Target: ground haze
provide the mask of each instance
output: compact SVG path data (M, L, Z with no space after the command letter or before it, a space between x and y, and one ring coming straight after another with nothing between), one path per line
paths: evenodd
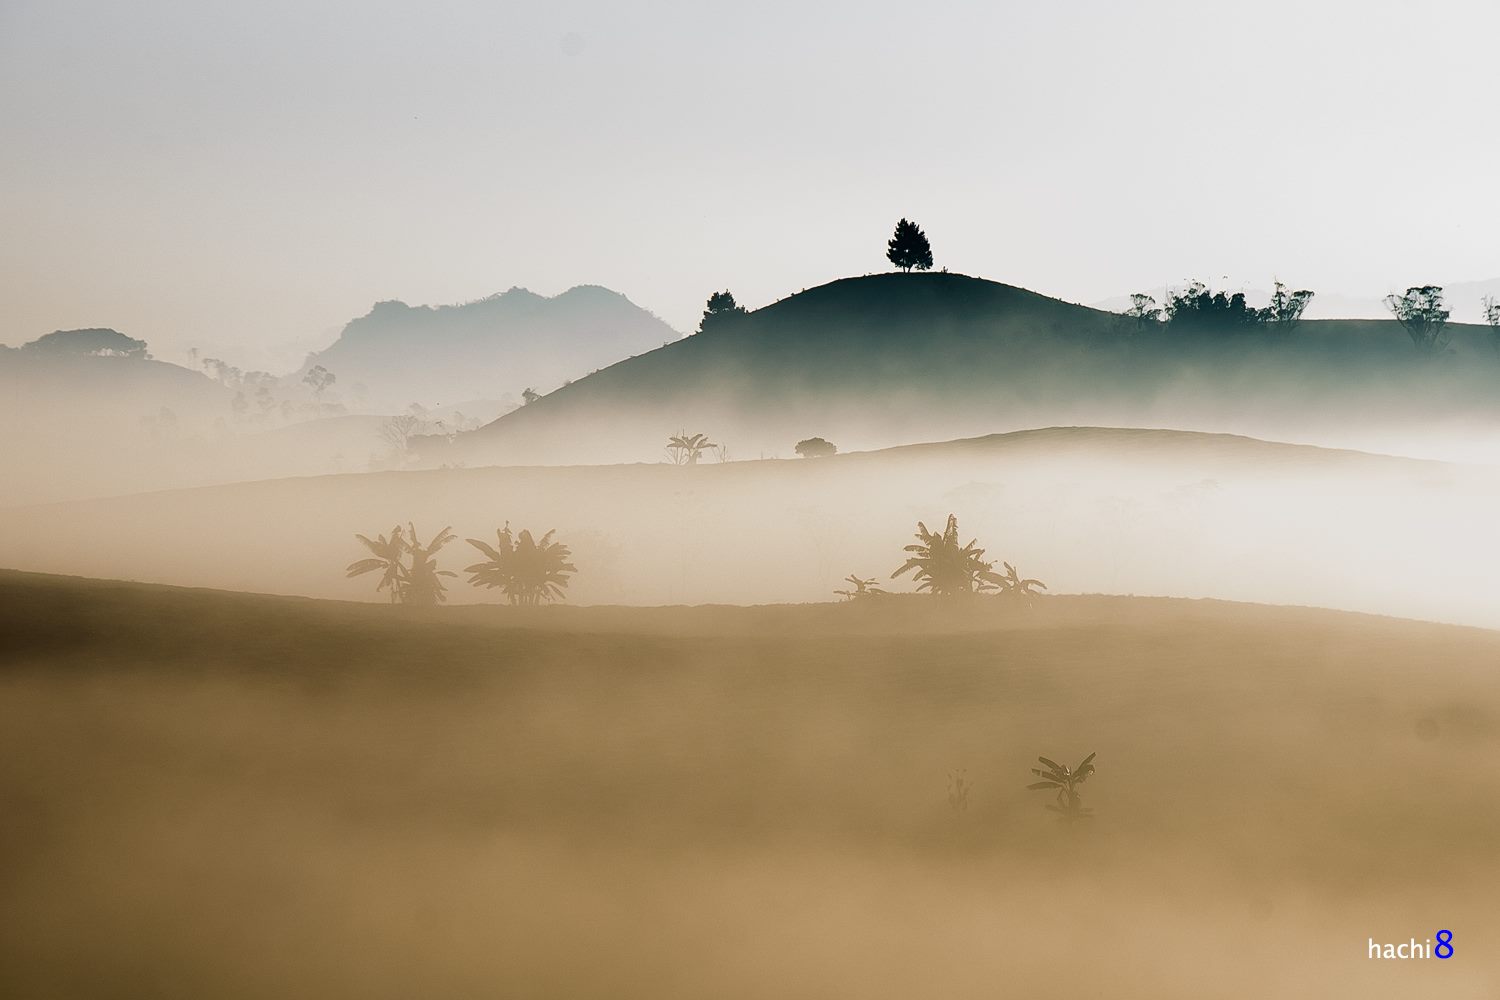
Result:
M1493 997L1500 978L1493 951L1500 803L1500 634L1330 612L1177 600L1046 598L1030 615L985 599L954 607L911 597L866 604L740 608L414 609L249 596L7 573L0 575L0 839L0 992L13 997L824 996ZM1039 752L1070 763L1100 753L1084 797L1098 815L1084 828L1063 828L1024 785ZM1365 943L1427 937L1454 929L1456 961L1369 961ZM975 783L968 812L957 817L947 802L947 773L959 767Z

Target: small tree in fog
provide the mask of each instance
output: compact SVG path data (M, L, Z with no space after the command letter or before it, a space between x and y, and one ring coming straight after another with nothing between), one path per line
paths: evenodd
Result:
M962 768L949 772L948 799L950 806L956 817L960 817L967 812L969 796L973 786L966 776L966 769Z
M885 591L878 586L876 578L861 578L854 574L852 574L844 579L850 584L851 589L846 590L840 589L834 590L835 594L842 597L847 601L886 595Z
M893 234L888 243L886 256L891 263L909 273L914 268L918 270L929 270L933 265L933 256L929 240L918 225L903 218L898 221Z
M514 536L507 522L498 532L495 546L474 538L467 541L487 558L465 569L471 576L468 582L474 586L500 590L512 605L534 606L543 601L563 600L571 575L578 571L571 561L571 552L569 546L553 540L554 531L549 531L537 541L527 529Z
M423 425L420 418L411 414L403 414L388 418L381 427L380 436L401 456L405 456L408 451L411 439Z
M669 438L667 452L674 465L696 465L705 451L719 447L702 434L687 435L684 431Z
M911 554L907 561L891 575L892 580L912 570L920 591L944 597L965 595L1002 586L1002 578L993 571L993 564L983 560L985 551L972 539L965 545L960 546L956 516L950 514L942 535L929 531L922 522L918 523L916 535L917 542L906 546L905 551Z
M305 373L302 381L313 389L316 397L321 400L324 391L336 382L336 375L321 365L315 365Z
M1291 291L1279 280L1275 282L1271 300L1264 312L1267 322L1275 333L1284 336L1290 335L1300 323L1302 316L1315 293L1306 289Z
M1243 292L1214 292L1200 281L1193 281L1185 288L1172 292L1165 307L1168 326L1173 328L1204 332L1238 333L1249 332L1261 326L1266 319L1265 312L1249 306Z
M1399 323L1405 328L1419 353L1428 356L1442 353L1448 349L1449 336L1445 328L1451 312L1445 307L1442 286L1412 286L1400 295L1387 295L1385 305Z
M1093 763L1097 753L1091 753L1075 768L1070 768L1043 756L1037 759L1046 769L1032 768L1032 774L1042 779L1026 786L1028 790L1057 790L1055 802L1046 806L1048 810L1057 813L1064 822L1074 822L1092 817L1093 810L1082 806L1079 788L1096 769Z
M374 540L357 533L355 537L372 553L371 557L351 563L346 570L346 578L352 578L373 572L381 573L376 592L389 589L391 603L434 605L446 599L446 590L441 578L456 576L451 571L438 570L435 553L454 538L448 528L444 528L425 546L420 543L414 527L409 522L405 531L398 525L392 529L390 536L380 535Z
M1493 348L1500 354L1500 301L1492 296L1487 296L1482 299L1483 318L1490 328L1490 341Z
M540 394L535 391L532 387L525 387L522 392L523 405L528 405L540 398Z
M1153 325L1159 322L1162 316L1162 309L1158 306L1154 297L1144 293L1134 293L1130 296L1132 305L1126 309L1123 315L1133 320L1138 331L1149 325Z
M837 446L820 437L815 437L799 441L794 448L795 453L804 458L818 458L831 457L837 453Z
M381 574L376 591L389 590L390 600L393 604L403 599L402 592L407 575L403 561L406 551L406 545L401 526L397 525L392 530L388 539L383 533L374 540L358 533L354 536L372 553L371 557L351 563L346 569L346 578L352 578L377 571Z
M708 299L697 332L701 334L707 332L731 327L749 313L738 304L728 289L712 293Z
M410 560L407 570L406 586L403 600L407 603L430 606L446 600L446 589L441 578L457 576L452 571L438 570L435 557L438 550L456 538L446 526L425 546L420 544L414 528L408 524L407 548Z
M1020 604L1028 610L1034 607L1035 599L1041 595L1037 591L1047 589L1045 584L1036 579L1021 578L1013 565L1007 562L1002 562L1006 572L999 576L999 586L1002 597Z

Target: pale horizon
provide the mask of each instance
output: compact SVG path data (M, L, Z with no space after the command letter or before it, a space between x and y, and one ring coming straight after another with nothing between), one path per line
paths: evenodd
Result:
M3 343L20 344L56 329L107 326L148 341L159 358L180 359L191 346L254 367L288 368L382 299L425 305L468 301L519 285L549 297L581 283L607 286L687 333L711 290L728 287L751 308L840 277L884 270L883 244L896 217L916 219L932 239L937 265L1087 304L1197 278L1231 287L1266 288L1274 278L1324 293L1312 316L1340 297L1370 300L1413 283L1487 281L1500 274L1491 245L1500 220L1491 178L1500 136L1490 128L1488 62L1500 12L1481 3L1436 4L1415 20L1401 3L1260 4L1189 22L1184 4L908 8L893 4L761 5L657 5L648 14L585 2L536 9L448 2L417 12L350 4L233 6L154 2L126 11L107 4L17 2L0 11L0 121L7 132ZM899 63L910 86L889 79Z

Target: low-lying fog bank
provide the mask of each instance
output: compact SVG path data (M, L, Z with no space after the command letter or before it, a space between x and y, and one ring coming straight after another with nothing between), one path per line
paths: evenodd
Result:
M463 539L493 540L497 528L556 530L580 568L566 594L570 603L677 604L823 601L852 573L901 591L911 584L886 579L903 561L918 520L939 531L949 512L958 515L961 534L1058 592L1154 594L1321 606L1461 623L1500 625L1493 583L1500 539L1488 526L1500 501L1500 477L1494 470L1272 444L1240 438L1162 431L1059 428L952 443L808 460L730 462L723 465L460 469L294 479L11 510L0 521L0 563L16 568L254 591L378 601L374 576L345 580L344 567L366 554L353 537L413 521L422 540L451 524L459 539L438 553L454 603L495 600L495 594L469 587L461 571L480 557Z

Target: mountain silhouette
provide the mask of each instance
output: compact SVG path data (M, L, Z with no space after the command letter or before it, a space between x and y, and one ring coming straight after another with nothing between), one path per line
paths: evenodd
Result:
M423 457L435 462L563 464L658 459L668 436L682 430L707 433L739 459L790 454L795 442L817 434L841 448L863 448L1056 424L1178 427L1299 439L1307 421L1336 411L1341 424L1370 412L1392 420L1434 406L1495 406L1488 370L1494 356L1479 329L1453 326L1455 350L1483 355L1484 365L1450 366L1420 363L1403 329L1393 321L1306 321L1287 337L1196 335L1155 325L1141 328L1126 318L992 281L951 273L887 274L842 279L788 297L735 320L583 378L452 442L422 441Z
M367 315L349 322L331 347L311 355L294 379L318 364L337 375L337 388L346 399L360 385L373 406L399 409L414 401L429 406L467 399L498 399L508 395L519 401L524 388L545 391L598 368L678 339L679 333L620 294L598 286L578 286L550 299L520 288L461 305L411 306L399 301L378 302Z

